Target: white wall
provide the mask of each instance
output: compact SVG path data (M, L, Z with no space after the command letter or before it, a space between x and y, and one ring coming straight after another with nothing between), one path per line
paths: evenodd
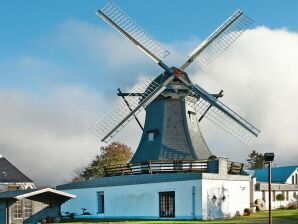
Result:
M296 177L295 174L298 174L298 169L295 172L293 172L293 174L289 176L289 178L287 179L287 181L286 181L287 184L292 184L292 175L294 175L294 182L296 180ZM297 181L298 181L298 180ZM295 183L295 182L294 183Z
M202 214L204 219L221 218L221 216L227 217L231 217L237 215L243 214L243 210L250 207L250 181L246 180L241 181L239 180L203 180L202 184L203 200L202 198L203 209ZM208 195L211 196L210 193L216 195L219 200L224 194L226 198L225 201L219 204L218 208L213 209L217 211L211 211L210 204L210 200L208 206Z
M168 191L175 191L175 213L177 219L189 219L193 218L192 188L195 187L195 208L196 218L201 218L201 202L200 198L201 186L201 180L192 180L188 181L168 182L162 183L148 184L132 185L82 189L64 190L65 191L77 195L77 198L69 201L62 205L62 212L75 212L80 215L82 212L81 208L85 208L95 216L98 217L115 217L119 218L123 217L130 218L159 218L159 192ZM105 204L105 214L97 214L97 199L96 192L104 190Z
M208 210L208 206L210 207L210 203L208 204L208 193L213 192L218 192L218 189L224 189L227 199L224 204L224 212L228 212L228 216L232 216L243 213L244 208L249 208L250 202L250 197L249 180L235 181L237 180L194 180L147 184L132 185L94 188L77 189L69 190L63 190L69 193L77 195L77 198L69 201L62 205L62 212L74 212L78 214L82 214L81 208L86 208L88 212L92 213L94 217L117 218L128 218L159 219L159 192L170 191L175 191L175 219L194 219L206 219L210 218L210 213L212 213L212 218L221 218L224 216L218 211L222 208L214 208ZM97 191L104 191L105 205L105 214L97 214ZM193 186L195 191L194 198L194 204L193 201Z
M293 191L288 191L288 200L284 199L286 200L280 202L276 200L274 202L273 195L273 191L271 194L271 205L272 209L276 209L281 207L279 206L286 206L290 203L293 202L298 201L298 190L297 192ZM254 196L254 201L257 199L263 199L263 192L261 191L255 191ZM266 208L268 211L269 201L269 196L268 191L265 191L265 200ZM275 196L279 194L282 194L282 191L275 191ZM286 198L286 191L284 191L285 196Z

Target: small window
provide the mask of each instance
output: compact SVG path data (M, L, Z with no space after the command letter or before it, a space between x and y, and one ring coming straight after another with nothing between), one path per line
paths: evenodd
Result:
M293 174L292 176L292 184L294 184L295 183L294 176Z
M32 201L28 199L24 199L23 201L24 209L24 218L30 218L28 217L32 216L32 206L33 208L32 203Z
M159 203L160 213L160 217L175 217L175 193L174 191L171 191L167 192L159 192Z
M289 191L286 191L286 193L285 200L288 201L289 199Z
M266 192L264 191L262 191L262 199L265 203L266 201Z
M15 202L13 206L13 216L11 216L15 219L23 218L22 217L22 205L20 200L19 200Z
M97 193L98 207L98 213L104 213L104 192L102 191L98 192Z
M295 174L295 183L297 186L298 182L298 174Z
M153 132L149 132L148 135L148 139L149 141L153 141L154 139L154 133Z
M276 193L277 192L273 191L272 201L276 201Z

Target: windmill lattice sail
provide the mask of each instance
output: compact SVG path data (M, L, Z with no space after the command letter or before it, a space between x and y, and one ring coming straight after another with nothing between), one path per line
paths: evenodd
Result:
M195 92L193 92L188 95L192 96L187 99L187 104L193 108L198 114L203 115L212 122L226 131L239 140L247 145L249 145L254 137L258 136L260 131L247 121L225 105L221 102L215 98L209 102ZM196 95L196 97L193 96Z
M133 94L126 96L127 103L122 101L109 113L101 120L97 123L93 130L96 133L101 137L101 141L107 142L138 113L149 104L165 90L168 85L170 85L175 78L179 79L189 90L189 95L186 100L188 104L201 116L200 120L205 117L237 138L248 145L253 137L257 137L260 131L210 94L199 86L192 83L185 72L183 74L178 69L169 67L161 61L170 53L164 49L115 4L110 1L100 10L95 13L130 41L166 71L162 74L166 76L160 84L150 80L143 83L131 91ZM233 14L204 41L194 49L189 58L179 69L183 70L195 60L203 71L213 60L223 52L236 40L241 36L253 20L243 14L242 10L238 10ZM179 92L178 86L176 91Z
M181 66L181 70L183 70L194 60L199 66L201 70L203 70L220 55L240 37L245 31L253 21L253 20L245 15L241 10L238 10L234 13L206 39L193 50L189 56L189 60L185 64Z
M151 102L149 98L157 90L161 87L161 85L149 79L144 81L136 86L130 91L133 94L129 94L126 99L130 107L127 106L126 102L121 101L108 113L99 121L96 124L91 130L100 137L102 141L107 142L114 136L118 133L120 129L126 125L130 120L134 118L133 114L134 115L138 114L143 108ZM141 93L142 96L138 97L134 95L136 93ZM140 104L143 107L139 107Z
M142 51L146 54L157 63L164 58L170 54L170 52L163 48L139 26L126 14L116 5L113 2L109 1L103 8L96 13L100 17L128 39L134 44Z

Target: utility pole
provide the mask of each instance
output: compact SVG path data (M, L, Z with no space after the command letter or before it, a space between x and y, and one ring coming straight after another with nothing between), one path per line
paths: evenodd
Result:
M268 163L268 184L269 200L269 224L272 224L272 216L271 199L272 201L271 196L271 186L272 174L271 169L272 163L270 160Z
M272 216L271 199L271 189L272 173L272 161L274 161L274 153L265 153L264 155L264 159L267 163L268 161L268 190L269 198L268 196L269 202L269 222L267 223L272 224Z

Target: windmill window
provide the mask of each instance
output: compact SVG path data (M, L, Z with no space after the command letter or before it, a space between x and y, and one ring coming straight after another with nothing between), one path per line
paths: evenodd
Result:
M148 141L154 141L154 140L159 133L158 129L151 129L147 131L148 135Z
M155 140L154 139L154 133L153 132L149 132L148 136L148 140L151 141Z
M104 213L104 192L102 191L98 192L97 193L97 200L98 210L98 214L100 213Z

